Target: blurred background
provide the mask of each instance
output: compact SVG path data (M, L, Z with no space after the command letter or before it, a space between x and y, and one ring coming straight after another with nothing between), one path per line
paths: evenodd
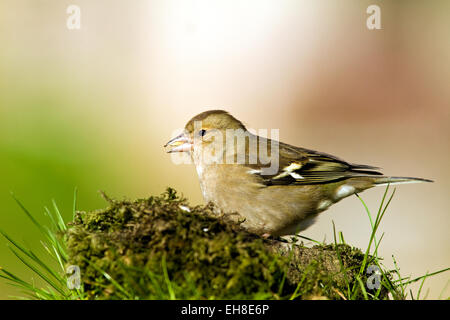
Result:
M70 220L74 187L78 187L78 209L88 210L105 207L97 190L104 190L109 196L131 199L159 194L168 186L176 188L194 204L203 203L194 166L174 165L162 147L174 132L199 112L214 108L226 109L252 129L280 129L280 139L285 142L330 153L352 162L380 166L386 174L433 178L436 183L399 186L380 228L385 233L379 252L388 267L393 267L392 254L397 259L402 275L416 277L448 267L450 263L449 207L450 164L450 1L303 1L299 0L211 1L38 0L1 0L0 5L0 228L40 253L39 234L10 196L11 190L40 221L46 222L43 211L55 198L66 220ZM319 240L333 241L332 219L351 245L366 248L370 234L370 224L363 207L355 196L330 208L303 235ZM449 297L449 272L427 279L422 290L428 298ZM11 254L3 237L0 241L0 266L13 270L25 279L36 278ZM381 7L381 30L368 30L366 8L373 3ZM67 7L72 3L81 9L81 29L67 29ZM384 188L368 190L362 196L373 211L378 208ZM20 293L0 280L0 298L5 299Z

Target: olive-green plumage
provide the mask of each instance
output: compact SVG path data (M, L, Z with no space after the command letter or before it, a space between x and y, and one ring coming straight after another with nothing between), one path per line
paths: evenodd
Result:
M298 233L311 225L318 214L344 198L378 185L419 182L430 182L431 180L417 178L384 176L373 166L352 164L328 154L294 146L255 135L248 132L243 124L225 111L221 110L210 110L194 117L186 124L184 133L168 142L169 152L185 151L190 153L197 170L201 188L205 201L214 203L222 213L238 213L237 219L245 219L242 225L251 231L260 234L278 236Z

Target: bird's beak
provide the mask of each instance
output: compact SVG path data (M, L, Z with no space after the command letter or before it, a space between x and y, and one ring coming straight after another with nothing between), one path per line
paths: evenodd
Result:
M183 133L170 140L170 141L164 145L164 147L169 149L167 151L168 153L177 152L186 152L191 150L193 145L191 140L186 133L187 132L183 132Z

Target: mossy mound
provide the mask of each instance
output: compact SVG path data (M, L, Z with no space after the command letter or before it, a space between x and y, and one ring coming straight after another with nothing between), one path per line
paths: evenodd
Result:
M67 244L69 255L69 263L80 267L83 286L88 297L95 299L165 299L169 298L186 299L244 299L289 298L294 294L300 298L322 298L341 299L343 294L355 281L355 270L359 270L363 257L361 251L345 245L333 246L317 246L309 248L275 240L266 240L245 231L238 224L230 222L226 216L215 216L211 206L189 207L185 199L179 197L173 189L169 189L162 195L134 201L120 201L108 199L109 208L90 212L78 212L67 233Z

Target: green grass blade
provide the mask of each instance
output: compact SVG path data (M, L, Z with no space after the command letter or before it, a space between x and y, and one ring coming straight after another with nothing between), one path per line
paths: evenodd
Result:
M368 294L365 288L365 286L363 282L360 277L361 276L356 276L356 279L360 287L362 292L365 299L365 300L369 300Z
M45 234L46 232L46 231L42 226L33 216L25 207L15 196L11 191L11 195L16 202L23 211L27 216L40 231Z
M417 295L416 300L419 300L420 298L420 296L424 283L428 276L428 270L427 272L423 278L423 279L418 290L418 291Z
M56 280L61 283L62 279L60 275L59 275L55 272L30 250L28 250L22 246L20 245L5 233L1 230L0 229L0 234L7 239L10 243L24 254L32 261L33 261L37 264Z
M10 248L13 254L25 265L35 273L48 284L56 290L63 296L65 297L66 293L56 284L50 279L46 276L38 269L35 267L24 258L17 252L12 248Z
M333 222L332 220L333 230L334 241L336 254L337 255L340 266L340 272L342 272L344 276L344 278L346 282L348 294L350 293L350 284L342 259L337 242L336 236L336 232L334 220Z
M424 277L428 277L436 275L450 270L450 268L446 268L432 273L427 273L426 275L422 276L416 278L403 283L405 285L407 285L418 281L423 279Z
M97 271L100 273L109 281L123 294L124 294L125 298L129 299L133 299L135 297L127 291L114 279L106 272L97 266L93 263L86 259L84 259L85 261Z

